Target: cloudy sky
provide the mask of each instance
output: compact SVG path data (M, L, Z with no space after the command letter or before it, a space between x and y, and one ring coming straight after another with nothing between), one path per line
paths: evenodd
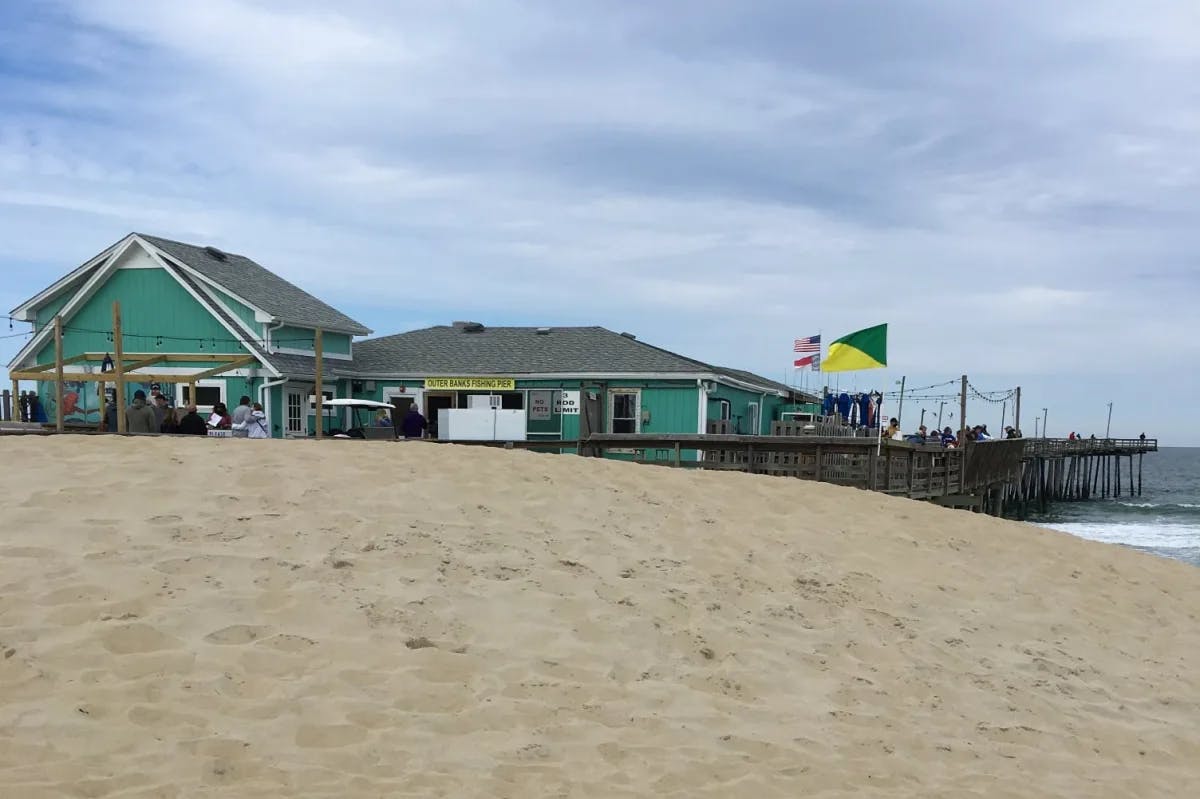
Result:
M1110 400L1114 435L1146 433L1177 443L1200 443L1189 400L1200 393L1200 46L1200 5L1163 0L1030 2L762 1L463 0L326 2L47 0L0 4L0 305L5 311L133 229L247 254L384 334L468 317L490 324L600 324L695 357L784 378L793 338L821 331L827 339L882 321L891 324L890 369L839 377L841 387L925 386L968 375L984 391L1024 386L1024 430L1048 407L1051 434L1103 432ZM1000 424L1001 406L974 402L971 420ZM936 413L937 402L906 400L906 428L921 406ZM0 361L7 362L23 339L0 338Z

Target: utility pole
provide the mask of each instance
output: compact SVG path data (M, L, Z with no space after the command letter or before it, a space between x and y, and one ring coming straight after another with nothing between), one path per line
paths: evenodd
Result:
M1042 437L1045 438L1047 437L1048 420L1048 409L1043 407L1042 422Z
M901 424L903 424L903 418L902 414L903 408L904 394L906 377L902 376L900 383L900 390L897 414L897 417L901 420Z
M1105 437L1106 439L1110 437L1112 411L1113 403L1110 401L1108 404L1108 419L1106 425L1106 433Z
M965 445L967 427L966 414L968 377L964 373L961 378L960 409L960 432L959 441L963 443L959 445Z
M925 426L925 421L926 409L922 408L921 413L920 426L923 427Z
M1040 417L1035 417L1035 439L1039 437L1039 431Z
M945 401L943 400L939 402L938 421L938 427L939 433L942 429L943 409L944 409Z
M1019 433L1021 428L1020 424L1021 406L1021 387L1017 386L1015 392L1015 403L1014 426Z
M1006 413L1007 407L1007 403L1005 400L1002 404L1002 417L998 435L1004 436L1005 431Z

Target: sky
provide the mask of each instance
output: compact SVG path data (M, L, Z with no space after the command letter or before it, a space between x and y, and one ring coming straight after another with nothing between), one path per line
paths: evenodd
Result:
M968 379L984 394L1022 386L1022 428L1029 435L1045 409L1051 435L1104 433L1111 401L1112 433L1200 446L1200 429L1174 406L1200 393L1200 6L1163 0L972 1L657 0L653 3L602 0L256 1L43 0L0 4L0 314L133 230L244 253L383 334L470 318L491 325L603 325L689 356L797 383L889 391ZM820 332L826 340L881 322L889 323L888 369L839 375L792 371L792 340ZM942 386L905 398L904 427L915 427L920 409L935 415ZM1012 407L972 398L967 419L997 429ZM7 363L24 339L0 337L0 362Z

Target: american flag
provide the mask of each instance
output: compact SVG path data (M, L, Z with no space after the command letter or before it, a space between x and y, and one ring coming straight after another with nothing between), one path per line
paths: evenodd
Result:
M820 335L816 335L803 338L796 339L794 345L794 353L820 353Z

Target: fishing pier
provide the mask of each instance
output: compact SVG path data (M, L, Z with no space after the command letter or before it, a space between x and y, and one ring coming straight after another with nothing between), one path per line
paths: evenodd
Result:
M1031 507L1043 510L1049 502L1086 500L1095 497L1138 496L1142 490L1142 456L1158 450L1157 439L1013 439L970 442L960 448L865 437L793 435L752 436L730 435L674 435L596 434L579 443L581 454L627 453L637 462L714 470L730 470L826 482L1006 516L1024 517ZM690 451L702 453L695 461L684 456Z

